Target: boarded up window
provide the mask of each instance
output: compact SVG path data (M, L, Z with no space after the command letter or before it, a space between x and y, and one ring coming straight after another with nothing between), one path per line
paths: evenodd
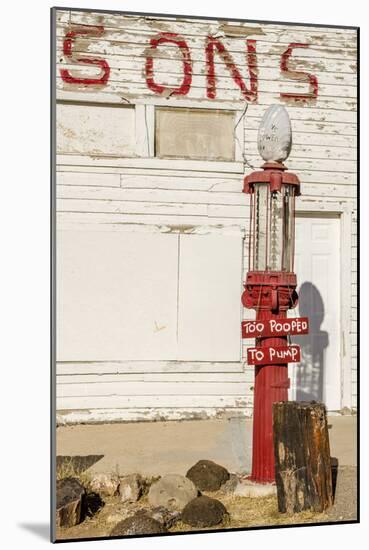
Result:
M234 134L235 117L234 112L221 110L176 108L156 108L156 156L164 158L182 158L212 160L231 161L235 159Z
M115 231L66 230L59 233L57 245L58 286L57 291L57 355L59 361L160 360L223 361L240 361L240 351L242 240L240 236L215 234L205 235L156 234Z
M179 316L178 323L179 345L179 359L196 361L240 361L240 340L241 306L240 300L242 277L242 236L213 234L200 236L193 235L182 235L180 246L179 301Z
M169 235L112 231L81 231L60 231L57 240L57 278L58 282L57 297L57 357L61 361L146 360L172 359L176 352L176 320L178 245L178 235Z
M125 157L133 156L135 151L135 111L134 107L88 105L80 104L61 103L57 105L57 152L65 154L121 156Z

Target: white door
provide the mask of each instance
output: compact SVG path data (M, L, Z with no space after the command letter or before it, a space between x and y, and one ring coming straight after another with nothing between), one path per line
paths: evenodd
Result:
M291 338L293 342L300 344L302 357L300 364L289 364L289 375L291 380L290 399L299 401L310 400L323 401L330 411L339 410L341 405L340 318L340 222L338 217L325 217L321 215L300 214L296 220L296 240L295 271L297 275L299 300L298 306L289 312L289 317L298 316L309 316L310 330L309 335Z

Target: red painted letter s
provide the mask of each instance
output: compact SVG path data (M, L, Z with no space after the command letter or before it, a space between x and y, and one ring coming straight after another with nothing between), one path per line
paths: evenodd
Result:
M104 30L104 26L85 26L69 32L66 34L63 44L63 53L66 58L73 62L99 66L102 70L101 76L96 78L85 78L75 77L70 74L69 70L65 69L60 69L61 78L65 82L73 84L94 85L105 85L109 79L110 69L108 62L104 59L82 58L74 58L72 48L75 38L79 36L89 35L96 36L103 34Z
M293 79L299 80L301 81L303 79L309 82L310 86L310 92L305 94L291 93L280 93L281 98L289 99L302 100L308 100L317 98L318 94L318 80L316 76L307 72L290 70L288 66L288 61L292 54L293 49L298 48L307 48L310 46L308 44L296 43L290 43L286 51L282 55L280 68L282 73L284 73Z

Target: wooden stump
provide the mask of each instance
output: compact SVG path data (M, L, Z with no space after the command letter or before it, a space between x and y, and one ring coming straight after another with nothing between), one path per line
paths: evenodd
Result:
M279 511L290 513L306 510L321 512L330 507L333 502L331 464L329 438L325 404L313 402L279 402L273 404L273 429L276 479Z
M86 494L84 487L80 483L78 479L70 477L57 481L56 523L57 527L71 527L80 523L83 518L83 506Z

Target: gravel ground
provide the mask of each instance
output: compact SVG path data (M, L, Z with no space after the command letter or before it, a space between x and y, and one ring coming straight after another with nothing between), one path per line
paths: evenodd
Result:
M342 466L338 469L336 480L335 502L332 508L324 513L305 512L290 515L278 513L277 497L255 498L236 497L231 494L226 496L220 492L212 493L203 493L221 500L226 507L230 514L230 518L224 525L221 524L211 529L220 529L261 526L321 523L336 521L355 521L357 517L356 489L357 485L357 471L355 467ZM83 538L108 536L111 530L119 520L132 514L137 510L148 505L147 497L143 497L139 502L128 506L121 503L118 497L106 498L105 505L98 512L78 525L68 529L59 529L57 539ZM173 532L184 531L191 531L190 527L180 522L169 530Z
M338 470L335 499L333 507L327 511L327 516L329 517L329 521L336 521L353 520L357 519L357 471L356 467L347 466L341 466Z

